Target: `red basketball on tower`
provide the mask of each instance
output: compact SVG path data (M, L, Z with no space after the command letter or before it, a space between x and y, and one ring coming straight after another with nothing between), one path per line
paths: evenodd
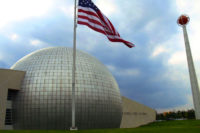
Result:
M190 20L189 16L185 15L182 15L178 18L177 23L182 26L187 24Z

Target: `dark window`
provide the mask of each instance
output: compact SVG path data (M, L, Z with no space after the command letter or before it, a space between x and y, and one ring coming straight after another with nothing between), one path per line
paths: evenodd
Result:
M6 114L5 121L5 125L12 125L12 109L6 109Z
M14 97L17 91L16 90L12 90L8 89L7 101L8 100L13 100Z

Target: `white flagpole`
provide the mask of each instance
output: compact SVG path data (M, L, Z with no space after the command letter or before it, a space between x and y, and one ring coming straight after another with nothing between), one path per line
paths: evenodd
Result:
M73 37L74 35L73 40L73 61L72 76L72 125L70 129L71 130L77 130L77 128L75 124L75 79L76 63L76 36L77 20L77 0L73 0L75 1L74 4L74 33Z

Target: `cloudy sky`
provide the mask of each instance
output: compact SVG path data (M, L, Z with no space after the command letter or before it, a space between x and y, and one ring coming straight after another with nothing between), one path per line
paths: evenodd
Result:
M134 43L136 47L131 49L120 43L110 43L105 36L79 24L77 31L77 48L94 56L107 66L118 82L122 95L144 104L160 111L180 109L188 109L193 108L192 98L186 59L185 50L182 32L182 28L178 26L176 22L178 17L183 13L190 15L190 22L187 27L197 74L200 80L200 20L200 0L92 0L111 21L123 38ZM0 68L9 68L18 60L27 54L42 48L56 46L63 46L72 47L73 37L73 0L0 0Z

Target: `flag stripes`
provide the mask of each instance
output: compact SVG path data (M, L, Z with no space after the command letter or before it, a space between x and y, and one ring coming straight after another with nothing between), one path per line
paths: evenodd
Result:
M78 13L78 18L77 20L78 24L85 25L94 30L103 34L107 36L108 39L112 42L121 42L123 43L130 48L135 46L130 42L126 41L121 38L119 34L114 27L107 17L101 13L101 11L93 4L91 0L79 0Z

